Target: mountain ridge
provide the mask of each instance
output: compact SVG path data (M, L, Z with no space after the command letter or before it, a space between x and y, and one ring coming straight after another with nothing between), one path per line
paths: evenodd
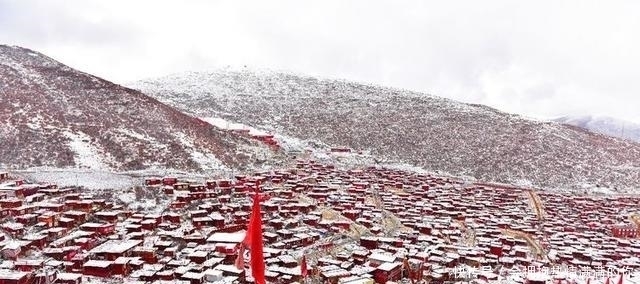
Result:
M579 127L598 133L624 139L628 139L640 143L640 124L607 116L582 115L578 116L565 116L554 119L554 121L565 124Z
M255 155L271 156L270 151L257 143L218 129L199 119L185 114L178 110L140 92L71 68L45 55L29 49L15 46L0 45L0 124L3 129L0 133L0 159L6 164L21 168L42 166L102 168L112 170L138 170L150 167L165 167L183 170L210 170L244 166L252 163Z
M220 117L306 140L317 139L331 145L343 145L356 149L370 150L372 154L393 161L403 162L433 170L439 170L458 175L470 175L479 179L513 183L525 181L541 187L562 187L581 188L587 186L605 186L615 188L633 188L640 184L640 144L593 133L554 122L530 120L518 115L506 113L489 106L466 104L435 96L400 89L358 84L342 80L320 79L277 72L221 71L211 72L190 72L137 82L131 86L197 117Z

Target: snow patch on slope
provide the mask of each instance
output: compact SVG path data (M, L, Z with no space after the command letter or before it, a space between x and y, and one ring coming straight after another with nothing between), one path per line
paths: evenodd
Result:
M74 160L75 164L81 167L84 167L92 169L105 170L109 170L110 168L107 163L104 162L102 158L101 151L96 147L90 143L91 140L89 136L81 132L74 133L69 131L64 131L63 133L67 138L71 140L69 144L70 149L75 153Z
M205 117L201 119L218 128L225 130L249 130L249 135L264 135L269 133L262 130L243 124L234 122L218 117Z
M29 122L26 123L27 127L28 127L33 130L38 130L42 128L43 122L43 117L39 114L37 114L37 115L31 118Z
M150 136L146 134L142 134L129 129L123 128L121 128L117 130L119 131L119 132L128 136L135 138L139 140L150 142L156 144L158 143L157 140Z
M226 166L218 159L212 153L202 152L197 149L194 144L194 141L182 132L176 132L175 135L183 146L184 146L191 155L191 157L195 162L199 164L200 168L205 171L220 170L226 169Z
M17 130L18 131L15 126L8 124L3 124L1 128L0 126L0 138L10 137L16 134Z
M249 135L265 135L272 134L282 149L286 152L299 152L313 148L308 141L307 141L290 136L276 133L273 129L262 128L258 128L226 119L219 117L202 117L201 120L205 121L218 128L225 130L249 130Z

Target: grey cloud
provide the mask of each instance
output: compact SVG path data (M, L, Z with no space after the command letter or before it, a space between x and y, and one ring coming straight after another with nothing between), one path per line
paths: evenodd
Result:
M640 7L640 2L596 1L542 1L526 2L504 1L286 1L124 1L72 0L68 1L0 0L0 41L24 44L80 69L121 83L143 78L190 70L200 70L230 65L286 70L324 77L348 79L416 90L464 101L485 104L507 111L545 118L577 113L606 115L640 122L640 113L636 109L640 104L640 84L635 69L640 63L640 37L640 20L635 13Z
M77 44L97 46L113 45L124 42L135 42L137 32L136 27L123 22L108 18L102 19L92 19L66 10L65 2L54 0L52 1L7 1L0 7L1 13L0 27L3 32L0 36L3 40L17 39L14 41L19 44L23 42L38 46L48 45L52 43L61 44Z

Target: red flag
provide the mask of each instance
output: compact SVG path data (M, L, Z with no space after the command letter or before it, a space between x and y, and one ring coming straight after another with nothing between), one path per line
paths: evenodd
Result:
M623 279L624 275L622 274L620 274L620 277L617 283L618 284L623 284Z
M260 204L259 185L256 183L256 193L253 199L253 204L247 232L243 242L250 250L250 266L252 271L252 275L256 284L266 284L265 277L265 267L263 251L262 230L262 225Z
M605 284L610 284L610 278L607 278L605 282Z
M308 273L307 267L306 256L303 255L301 262L301 276L305 278L307 277Z
M254 195L252 196L253 202L252 209L252 213L250 216L247 230L243 243L247 248L250 248L252 242L253 234L251 230L251 226L257 221L254 221L256 215L257 216L261 217L260 208L259 201L261 201L262 196L261 198L259 191L259 185L260 181L256 180L254 192ZM257 208L259 214L255 214L256 210L256 203L258 203ZM261 219L260 217L258 221L261 223ZM260 233L261 231L262 227L260 225Z
M240 270L244 270L244 253L245 251L244 244L241 243L239 248L238 251L238 255L235 261L235 267Z

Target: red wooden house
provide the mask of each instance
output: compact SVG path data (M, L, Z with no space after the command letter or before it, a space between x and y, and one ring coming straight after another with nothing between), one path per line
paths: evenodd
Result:
M188 281L189 284L200 284L204 283L204 273L198 272L189 271L179 276L179 279L184 281Z
M119 257L123 257L132 256L133 248L137 246L143 242L139 240L110 240L92 249L90 253L107 260L114 260Z
M4 247L0 247L0 251L1 255L2 256L6 259L9 259L16 260L25 253L29 246L31 242L29 241L17 240L13 240L14 241L9 241L9 243L4 243Z
M46 204L40 204L39 207L41 209L50 210L48 211L57 212L63 212L65 209L64 204L58 203L48 203Z
M30 226L36 224L38 215L34 214L23 214L15 217L15 221L22 224L26 226Z
M5 284L27 284L31 282L31 278L33 277L33 274L29 272L17 271L0 271L0 283Z
M88 275L107 278L113 275L112 271L113 261L103 260L90 260L82 265L83 270L83 274Z
M217 185L216 181L211 180L207 180L205 183L206 188L209 190L213 190L215 189Z
M635 238L640 236L640 228L639 228L635 226L625 225L627 226L622 225L624 226L615 226L611 228L611 235L618 238Z
M162 180L162 184L168 186L172 186L178 182L178 179L175 177L164 177Z
M40 250L44 248L44 247L48 245L48 235L44 234L45 235L40 234L38 235L28 235L23 238L24 240L29 241L31 242L29 246L29 247L34 248L36 248Z
M155 186L162 185L163 183L163 179L159 178L151 177L153 178L146 178L145 181L145 185L149 187L150 186Z
M163 221L172 223L179 224L181 221L181 215L176 213L170 212L163 215Z
M210 258L210 254L207 251L197 250L188 255L188 258L193 262L198 264L202 264L203 263Z
M85 223L80 226L80 229L85 230L83 231L93 232L99 235L105 236L109 235L115 231L115 225L110 223Z
M176 191L184 191L188 190L189 186L189 184L188 183L180 182L178 183L173 184L173 189Z
M37 272L33 278L34 283L58 283L60 282L56 282L58 274L58 271L54 271L50 272L46 271L44 272Z
M25 272L35 271L44 267L44 261L42 260L28 259L19 259L14 262L14 269L16 269L20 271L27 271Z
M146 248L138 247L133 249L132 255L139 257L145 262L150 264L154 264L158 262L158 260L157 251L153 249L149 248Z
M224 188L228 188L232 187L232 182L229 180L217 180L217 186L220 187Z
M67 211L63 212L62 216L68 218L72 219L75 224L79 224L84 222L87 220L88 216L87 212L78 211L74 210L69 210L71 211Z
M0 199L0 208L8 209L15 208L19 207L23 205L22 200L21 200L17 198L8 198L4 199Z
M137 270L142 267L144 261L141 261L139 257L119 257L113 261L113 264L111 264L112 274L118 275L122 275L127 276L133 271Z
M58 284L82 284L82 274L74 273L59 273L56 275L56 279L55 283Z
M23 224L19 223L5 223L0 227L7 233L15 237L20 236L24 234L25 228Z
M376 283L384 283L397 281L401 279L402 275L402 263L398 262L388 262L380 265L376 267L376 269L373 274L375 279Z
M197 228L208 227L212 227L214 223L213 219L210 217L195 217L197 218L192 218L192 222L193 226Z
M94 214L94 218L95 217L100 220L111 223L115 223L119 220L120 212L118 211L99 211Z

